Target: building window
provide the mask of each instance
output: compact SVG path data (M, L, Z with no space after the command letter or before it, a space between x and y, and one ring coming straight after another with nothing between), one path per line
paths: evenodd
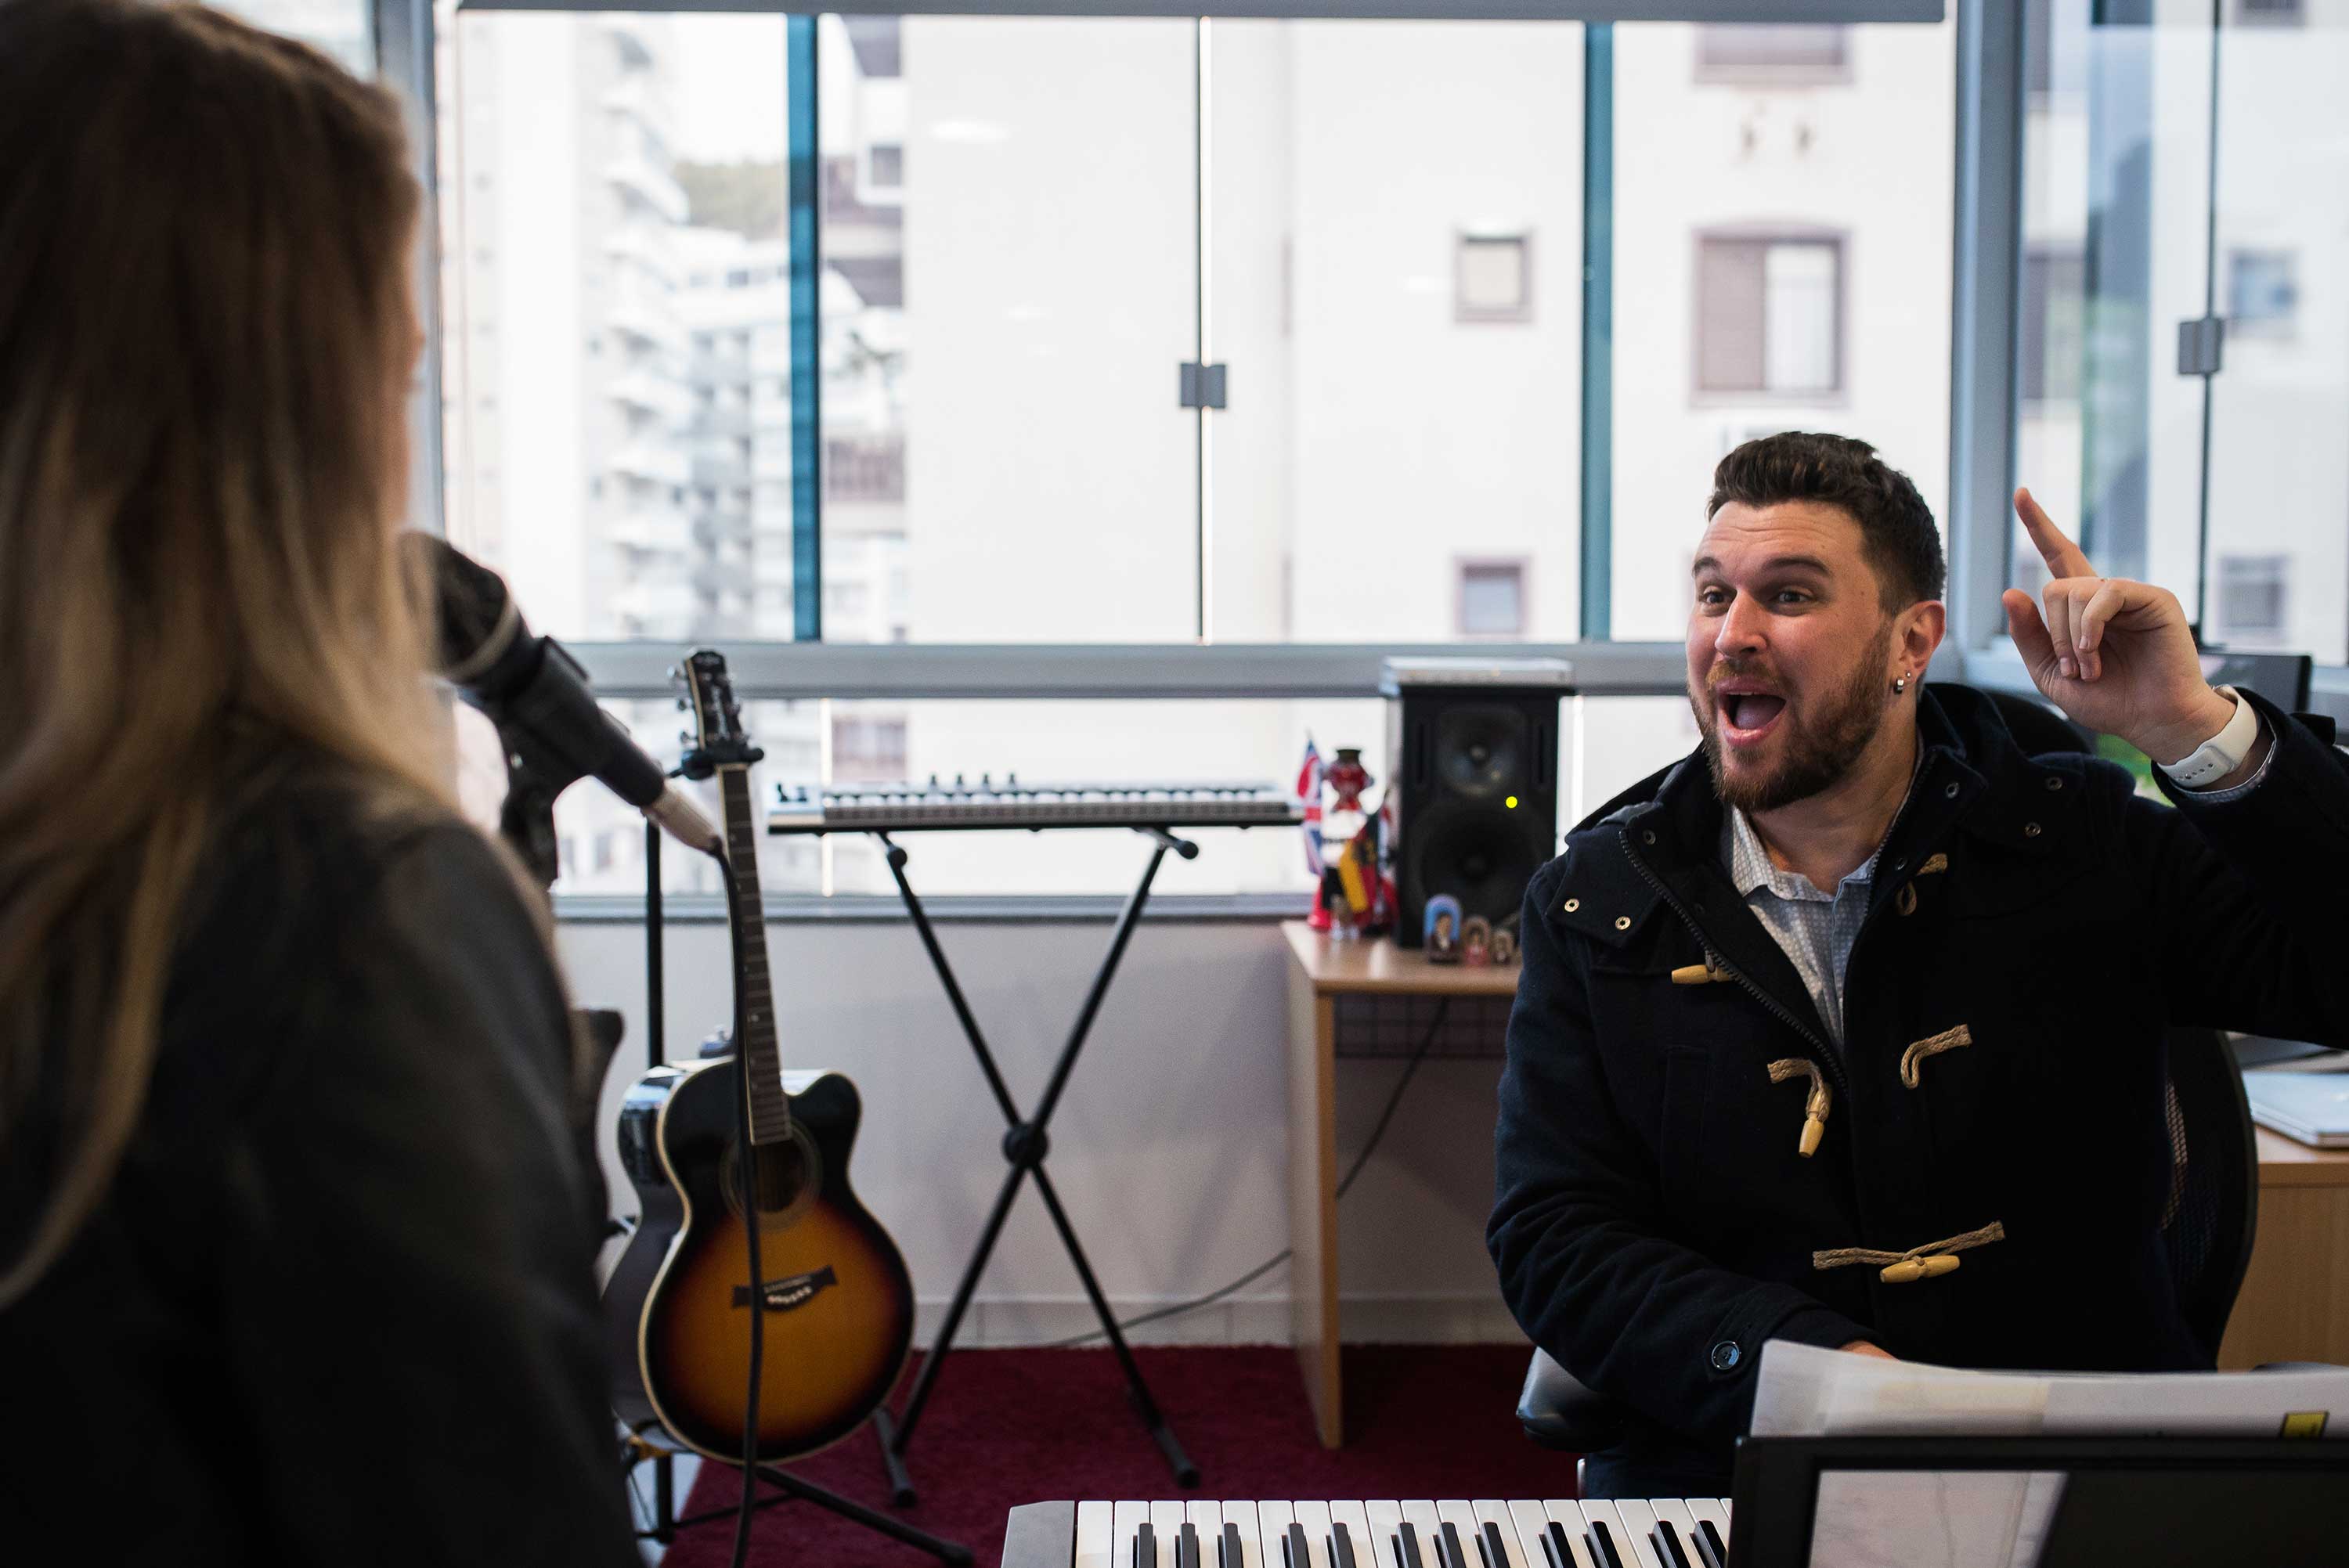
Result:
M1458 570L1458 632L1464 637L1519 638L1526 634L1525 563L1513 562L1462 562Z
M2236 0L2233 19L2238 26L2300 26L2304 25L2304 0Z
M2230 641L2280 642L2286 631L2286 577L2291 557L2277 555L2223 555L2219 560L2217 592L2220 637Z
M2085 353L2085 258L2078 248L2033 248L2024 255L2019 328L2020 392L2024 403L2078 401Z
M832 775L835 780L866 782L894 781L905 778L907 769L906 722L903 717L835 714L832 726L833 752Z
M902 188L904 181L904 149L901 144L874 143L868 150L868 182L874 189L895 191Z
M1837 238L1703 235L1699 238L1696 314L1697 390L1704 394L1756 394L1790 397L1817 397L1840 392L1843 242Z
M2233 335L2285 338L2292 334L2298 299L2295 254L2290 251L2240 249L2230 252L2228 280L2228 331Z
M1846 27L1838 25L1703 25L1697 29L1695 77L1699 82L1733 85L1781 86L1846 82L1850 79Z
M1529 234L1461 233L1455 240L1455 319L1459 321L1524 322L1532 320Z

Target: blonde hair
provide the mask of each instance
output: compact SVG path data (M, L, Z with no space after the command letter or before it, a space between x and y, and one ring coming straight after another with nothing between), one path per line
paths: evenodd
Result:
M200 7L114 0L0 0L0 1148L46 1147L36 1213L8 1216L14 1245L0 1260L0 1306L22 1295L67 1245L109 1187L145 1103L184 905L233 791L241 734L342 765L373 810L447 803L442 730L422 671L429 624L393 542L404 495L401 416L413 334L405 256L420 206L396 102L314 51Z

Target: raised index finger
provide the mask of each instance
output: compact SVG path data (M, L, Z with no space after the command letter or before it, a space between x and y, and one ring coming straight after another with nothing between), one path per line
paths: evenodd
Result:
M2017 490L2014 500L2016 512L2042 556L2053 578L2060 579L2097 575L2083 551L2054 523L2025 488Z

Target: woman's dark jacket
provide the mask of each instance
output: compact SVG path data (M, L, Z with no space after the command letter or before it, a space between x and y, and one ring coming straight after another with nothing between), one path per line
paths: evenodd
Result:
M347 785L280 777L233 813L199 883L168 992L151 1090L127 1160L69 1251L0 1322L0 1468L15 1533L80 1562L204 1564L549 1564L618 1568L635 1563L605 1383L592 1263L605 1212L600 1178L582 1160L574 1110L582 1064L556 975L520 889L479 833L451 819L369 826ZM0 1193L20 1222L42 1178L37 1117L0 1154Z
M2165 805L2137 796L2125 769L2080 754L2025 757L1980 692L1920 696L1920 771L1882 850L1845 984L1846 1042L1835 1049L1795 970L1732 886L1721 856L1723 816L1702 757L1692 756L1603 807L1532 882L1522 917L1524 964L1499 1099L1496 1201L1487 1234L1505 1296L1526 1333L1578 1378L1630 1409L1630 1437L1605 1462L1626 1485L1690 1469L1723 1475L1750 1416L1762 1345L1774 1337L1832 1346L1865 1338L1902 1357L1965 1367L2155 1370L2207 1365L2180 1317L2158 1230L2169 1183L2162 1032L2173 1021L2349 1046L2349 766L2324 719L2293 718L2252 696L2277 749L2259 787L2231 802ZM1997 1223L2005 1238L1965 1250L1954 1273L1885 1284L1876 1266L1815 1267L1814 1253L1857 1247L1899 1253ZM1770 1075L1770 1063L1815 1061L1833 1093L1823 1141L1812 1159L1798 1154L1809 1079ZM1674 984L1671 973L1712 959L1734 983ZM1967 1043L1918 1057L1909 1047L1962 1027Z

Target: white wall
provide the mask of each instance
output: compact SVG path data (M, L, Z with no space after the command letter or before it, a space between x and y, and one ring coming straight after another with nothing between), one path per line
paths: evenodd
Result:
M1050 1170L1106 1293L1122 1316L1221 1287L1286 1247L1285 941L1271 923L1146 923L1135 934L1053 1124ZM924 1341L932 1333L1003 1176L1000 1117L907 923L771 926L770 942L785 1067L836 1067L857 1082L867 1110L853 1171L855 1189L903 1248L916 1282ZM1429 1061L1416 1076L1378 1154L1341 1206L1341 1281L1349 1337L1392 1340L1516 1338L1481 1242L1489 1198L1495 1061ZM1033 1105L1109 937L1107 924L944 926L940 939L1023 1110ZM963 1344L1019 1344L1086 1331L1093 1320L1039 1199L1020 1198L964 1329ZM629 1030L604 1093L602 1146L616 1212L635 1210L611 1143L620 1095L642 1068L646 1020L641 925L567 923L557 941L578 1004L621 1008ZM724 926L672 925L666 948L669 1054L686 1058L730 1007ZM1139 1340L1286 1342L1289 1326L1285 1268L1216 1308L1137 1330ZM1351 1162L1403 1064L1342 1060L1338 1071L1340 1169Z

